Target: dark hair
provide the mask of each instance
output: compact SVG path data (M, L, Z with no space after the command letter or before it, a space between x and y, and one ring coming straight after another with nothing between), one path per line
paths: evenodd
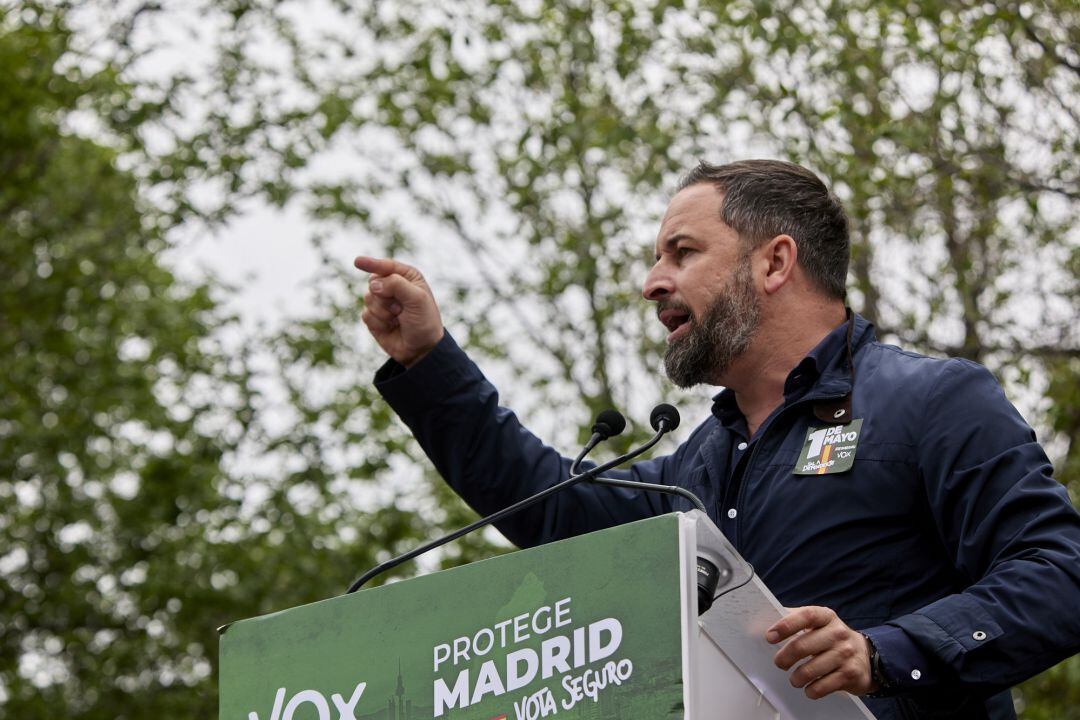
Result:
M736 231L749 245L749 250L778 235L787 234L795 240L798 248L798 260L815 284L830 296L844 300L850 249L848 219L839 201L814 173L794 163L774 160L746 160L722 165L715 165L702 161L679 181L678 190L702 183L711 183L723 195L720 216L723 222Z

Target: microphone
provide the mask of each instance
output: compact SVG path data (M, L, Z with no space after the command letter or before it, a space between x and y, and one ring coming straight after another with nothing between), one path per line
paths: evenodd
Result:
M676 408L669 404L665 403L661 403L652 410L650 417L650 423L654 430L659 432L662 427L666 427L665 432L669 432L674 430L680 425L680 416Z
M607 485L612 487L649 492L660 492L686 499L695 507L707 516L705 505L697 495L684 488L672 485L659 485L655 483L640 483L636 480L621 480L611 477L594 477L589 481L597 485ZM663 403L653 408L649 416L649 423L654 431L661 433L669 433L678 427L679 419L678 410L672 405ZM596 425L592 426L594 434L605 412L610 412L615 415L625 424L625 420L614 410L604 410L596 420ZM578 463L585 456L578 457ZM622 424L618 432L622 432Z
M627 425L623 415L614 409L606 409L599 414L592 428L593 435L570 468L570 475L577 475L580 471L579 466L583 459L599 442L622 433ZM683 497L700 510L707 515L706 509L698 496L690 491L680 487L601 477L597 476L590 479L591 483L642 491L653 492ZM652 410L650 416L650 424L656 432L670 432L680 425L680 414L675 407L667 403L661 403Z
M606 409L600 413L591 429L594 434L602 436L600 440L605 440L618 435L622 433L626 426L626 421L623 415L615 409Z
M609 409L601 412L592 428L593 436L571 466L570 475L576 475L579 471L579 466L585 456L598 442L621 433L625 428L626 420L617 410ZM680 496L689 501L696 508L707 514L702 501L692 492L680 487L601 477L594 477L589 481L595 484ZM680 416L676 408L669 404L664 403L655 407L651 412L650 423L656 432L666 432L676 429L680 422Z
M609 408L600 412L591 430L593 434L581 452L575 459L570 468L569 475L577 475L580 471L579 465L590 451L601 442L622 433L626 426L626 421L623 415L616 410Z
M610 478L594 477L591 482L598 484L650 492L654 492L679 496L687 500L703 513L708 514L701 500L694 493L681 487ZM662 403L654 407L650 415L650 423L654 430L659 433L669 432L677 428L680 423L680 414L675 407L667 403ZM614 411L604 411L596 422L598 426L604 413L611 412L622 420L622 416Z
M612 460L580 473L572 472L570 477L544 490L422 546L379 564L354 581L344 594L353 593L374 577L424 553L448 543L484 526L491 524L528 507L560 491L597 476L642 454L650 449L671 429L663 423L654 436L644 444ZM601 417L597 419L590 442L575 461L571 469L575 469L589 450L605 438L599 437L606 431L612 431L613 436L615 428L620 432L625 428L625 419L616 411L610 410L600 431L596 429L601 423ZM677 411L675 415L677 427Z

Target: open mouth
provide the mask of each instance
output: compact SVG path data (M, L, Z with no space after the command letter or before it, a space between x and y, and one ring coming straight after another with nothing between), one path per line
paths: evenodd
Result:
M692 316L688 308L682 307L669 307L658 309L658 317L660 321L669 331L666 342L670 343L690 331Z

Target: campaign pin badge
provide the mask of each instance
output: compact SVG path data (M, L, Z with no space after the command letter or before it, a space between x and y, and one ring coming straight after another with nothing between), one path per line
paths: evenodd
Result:
M857 419L848 424L822 427L818 428L812 427L808 430L794 471L795 475L819 475L840 473L849 470L853 465L861 431L862 419Z

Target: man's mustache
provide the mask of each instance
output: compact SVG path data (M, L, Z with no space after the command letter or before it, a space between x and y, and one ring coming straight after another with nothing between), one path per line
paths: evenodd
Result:
M656 315L659 320L662 313L668 310L672 310L686 314L692 323L694 319L694 315L691 309L686 305L682 303L674 301L657 301L655 309Z

